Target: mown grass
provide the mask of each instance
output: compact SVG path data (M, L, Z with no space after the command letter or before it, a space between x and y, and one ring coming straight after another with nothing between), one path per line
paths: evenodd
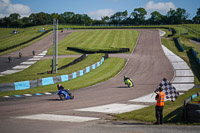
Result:
M0 28L0 50L4 50L4 49L12 47L20 44L30 40L42 34L44 33L40 32L40 29L41 31L43 27L48 30L52 28L50 26L33 26L35 27L23 28ZM0 56L1 55L14 51L13 50L13 49L15 50L21 48L22 48L35 42L45 37L46 35L46 34L41 37L31 41L31 42L28 43L23 45L16 48L14 48L1 52ZM13 29L18 31L18 34L12 34Z
M92 49L98 50L107 49L105 50L120 48L130 48L130 52L133 49L136 43L137 38L139 34L139 32L134 30L90 30L88 31L77 31L72 33L60 42L59 42L58 46L59 52L58 52L60 55L65 54L76 54L76 52L71 51L67 50L66 51L67 47L74 47ZM47 54L51 54L53 53L53 49L51 48L50 47Z
M41 60L31 66L23 71L16 73L8 75L7 75L0 77L0 83L13 82L31 80L40 79L40 78L56 76L66 74L70 74L79 70L81 70L88 66L89 66L101 60L101 56L102 58L103 54L94 54L86 57L85 59L78 63L63 69L59 70L58 71L56 74L42 74L38 75L38 73L41 73L46 72L51 70L51 65L52 61L51 59ZM74 60L76 58L59 58L58 63L58 68L67 64Z
M200 24L184 24L182 25L192 29L193 30L199 33L200 33Z
M70 80L66 82L61 82L61 83L65 88L69 88L70 90L74 90L82 88L89 86L105 81L114 76L124 67L126 61L125 59L117 58L107 58L101 66L82 76L75 79ZM2 92L0 93L0 97L5 96L15 95L30 94L38 93L51 92L56 92L57 90L57 88L55 84L53 85L43 86L25 90L13 91Z

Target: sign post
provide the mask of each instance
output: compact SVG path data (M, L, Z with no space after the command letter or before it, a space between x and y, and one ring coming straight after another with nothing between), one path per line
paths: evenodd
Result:
M55 19L53 21L53 53L52 68L52 73L57 73L58 58L58 30L57 32L58 28L58 21L59 20Z

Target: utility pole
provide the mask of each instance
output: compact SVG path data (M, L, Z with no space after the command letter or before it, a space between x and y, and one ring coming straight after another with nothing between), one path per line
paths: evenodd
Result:
M52 68L52 73L57 73L58 59L58 30L57 32L58 28L58 21L59 20L55 19L53 21L53 53Z

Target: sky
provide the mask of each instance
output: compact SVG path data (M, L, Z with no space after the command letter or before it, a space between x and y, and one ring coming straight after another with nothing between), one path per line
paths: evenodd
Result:
M154 11L157 11L164 15L171 9L184 8L189 14L189 19L192 19L196 14L198 8L200 8L200 0L0 0L0 18L7 16L8 16L13 13L19 13L21 17L29 16L32 13L36 13L43 12L51 14L52 13L56 13L60 14L66 12L73 12L77 14L86 14L93 19L100 19L105 16L110 16L117 12L122 12L126 10L128 11L129 15L136 8L143 8L147 11L148 15L146 17L150 17L150 13Z

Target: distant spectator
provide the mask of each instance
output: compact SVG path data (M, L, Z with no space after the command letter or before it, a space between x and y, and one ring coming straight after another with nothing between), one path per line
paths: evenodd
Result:
M35 50L32 51L33 56L35 56Z
M19 53L19 58L23 57L22 56L22 53L20 51Z
M8 59L9 63L12 62L13 62L12 59L13 58L9 56Z

